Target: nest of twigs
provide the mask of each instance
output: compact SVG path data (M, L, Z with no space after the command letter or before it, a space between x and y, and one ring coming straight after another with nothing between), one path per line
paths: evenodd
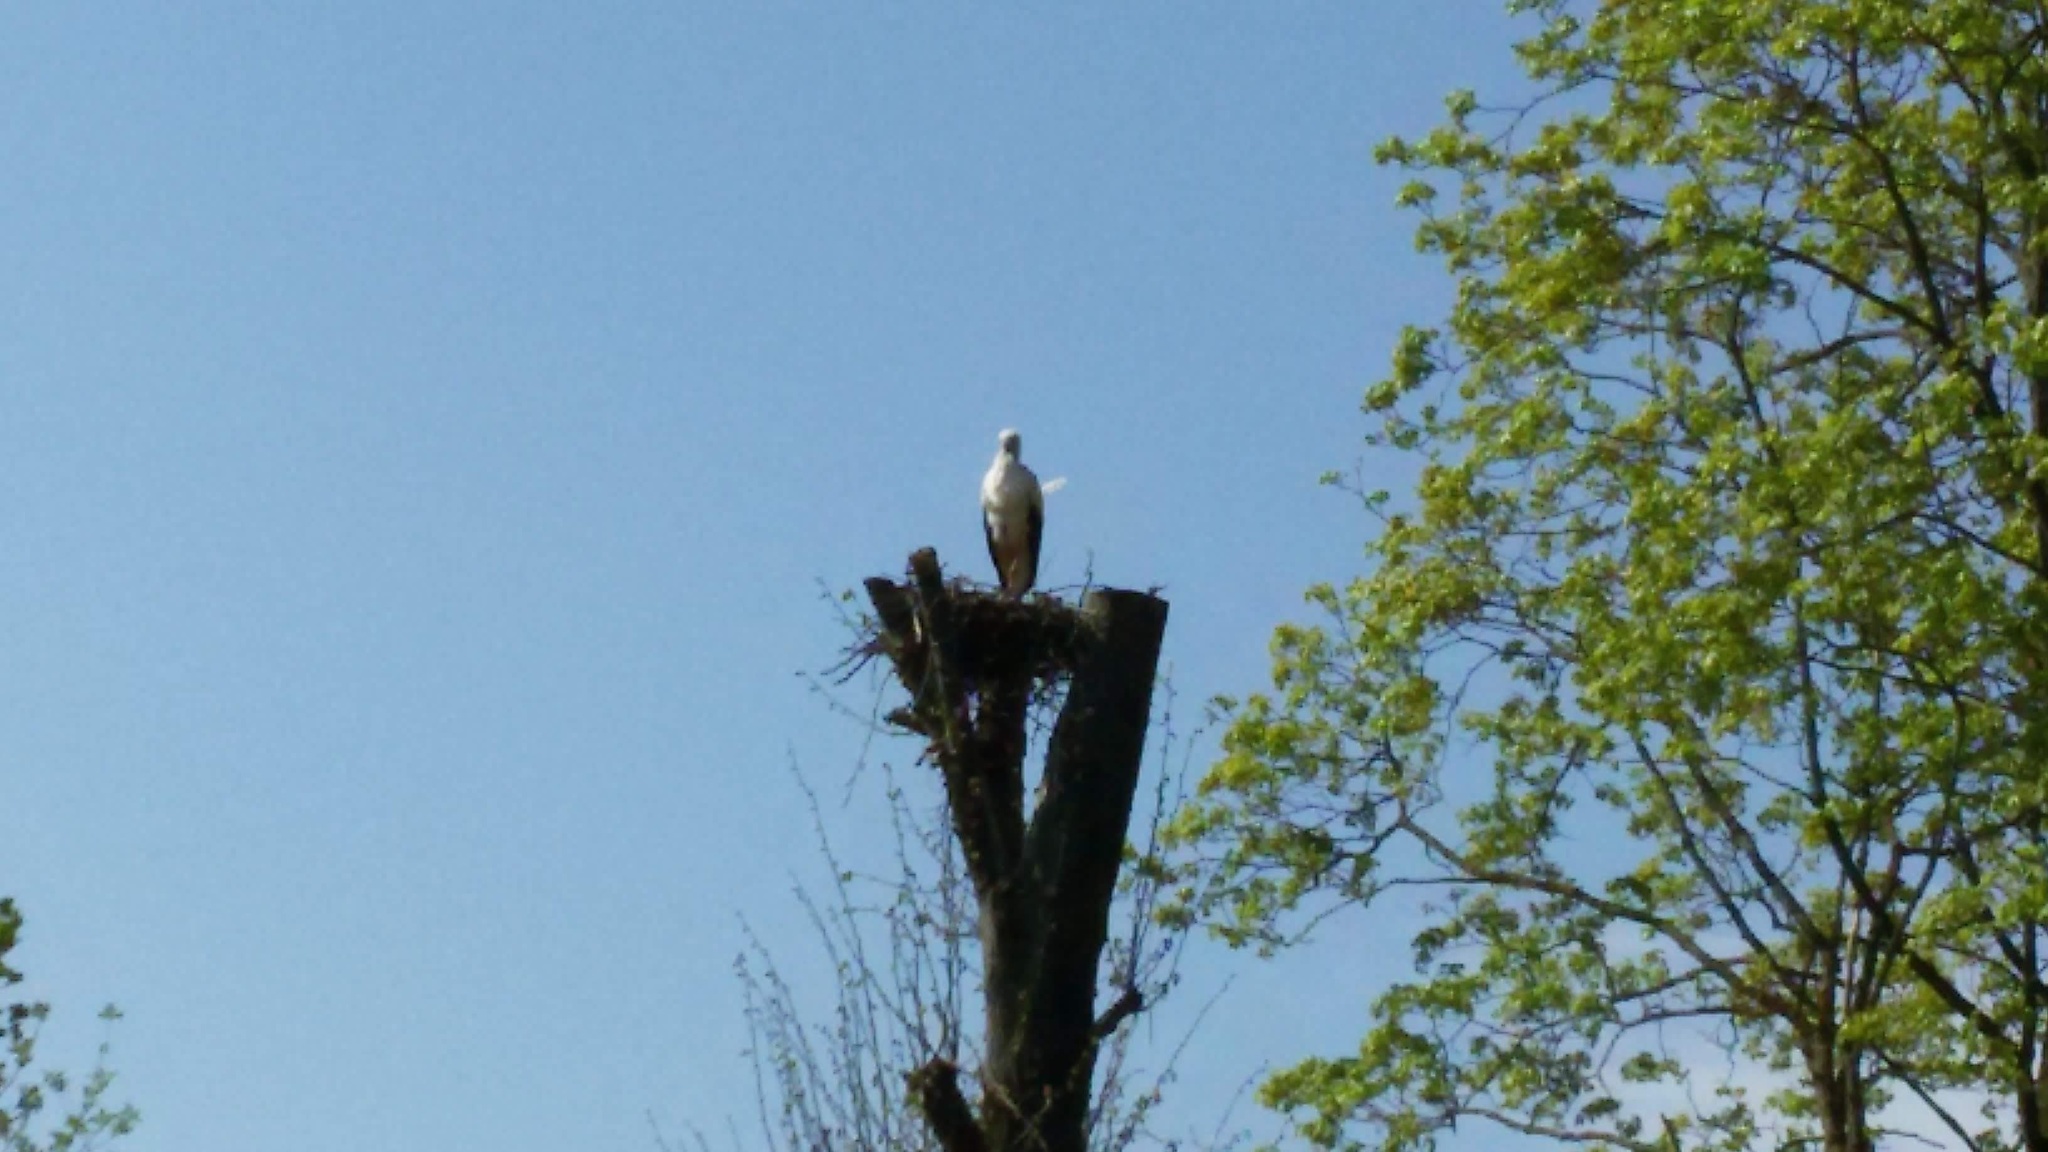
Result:
M1053 682L1070 669L1079 643L1080 623L1077 612L1050 594L1017 600L993 591L978 589L965 581L955 581L948 585L955 635L954 663L972 691L995 684L1012 685L1026 680L1035 685Z
M1055 687L1073 668L1084 636L1080 613L1057 597L1044 594L1017 599L964 579L940 580L935 565L921 570L915 556L910 579L900 582L878 577L865 582L874 611L846 664L855 668L878 656L887 657L920 705L937 703L918 689L933 675L946 677L963 701L1024 694L1035 697Z

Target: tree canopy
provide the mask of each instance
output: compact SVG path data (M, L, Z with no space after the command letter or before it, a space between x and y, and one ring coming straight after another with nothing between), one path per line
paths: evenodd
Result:
M50 1013L47 1003L0 996L0 1150L7 1152L85 1152L131 1131L140 1118L133 1106L113 1106L107 1098L114 1076L104 1063L108 1047L101 1045L102 1062L78 1086L62 1071L33 1071L39 1029ZM16 943L23 920L13 899L0 897L0 993L20 985L24 977L6 962ZM79 1089L76 1101L60 1108L75 1085ZM119 1017L111 1005L100 1013L108 1021Z
M1906 1123L1954 1148L2048 1152L2048 367L2048 4L2020 0L1520 0L1534 31L1517 49L1537 98L1499 109L1457 92L1443 127L1383 145L1382 159L1416 174L1401 196L1458 287L1448 318L1403 334L1389 378L1368 391L1368 464L1403 453L1421 465L1413 492L1358 491L1377 524L1363 577L1310 591L1323 621L1277 631L1273 690L1230 705L1224 754L1177 833L1212 870L1187 896L1235 941L1284 944L1304 916L1414 888L1426 894L1413 977L1378 994L1357 1051L1298 1063L1263 1088L1318 1143L1408 1149L1487 1125L1582 1146L1639 1150L1886 1147Z

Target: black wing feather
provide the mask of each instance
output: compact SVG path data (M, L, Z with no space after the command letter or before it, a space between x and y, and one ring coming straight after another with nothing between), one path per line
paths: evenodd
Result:
M1006 581L989 516L984 511L983 518L984 532L990 558L996 572L998 586L1004 585Z
M1023 559L1023 574L1017 594L1021 595L1035 585L1043 532L1043 509L1035 504L1029 511L1028 526L1029 530L1027 551Z

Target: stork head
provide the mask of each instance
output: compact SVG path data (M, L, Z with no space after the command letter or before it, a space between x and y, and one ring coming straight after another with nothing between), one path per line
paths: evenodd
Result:
M1012 457L1020 456L1021 444L1021 436L1015 429L1005 429L999 433L999 446L1001 452Z

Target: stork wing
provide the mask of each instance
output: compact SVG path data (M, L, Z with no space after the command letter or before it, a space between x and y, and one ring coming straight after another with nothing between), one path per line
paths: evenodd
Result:
M988 512L984 510L983 515L984 532L990 557L996 572L998 586L1008 585L1002 556L998 547L991 517Z
M1016 594L1020 596L1034 586L1038 569L1043 529L1043 510L1041 502L1034 500L1030 507L1028 521L1028 541L1024 554L1018 559L1019 577Z

